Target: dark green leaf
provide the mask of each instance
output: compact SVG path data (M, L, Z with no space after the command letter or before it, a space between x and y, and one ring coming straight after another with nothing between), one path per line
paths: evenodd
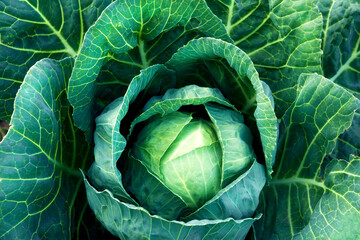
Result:
M260 75L260 78L266 82L272 89L276 104L276 110L277 116L281 117L294 100L296 93L296 87L298 78L301 73L308 73L321 72L320 61L321 56L320 41L322 22L321 15L316 6L316 0L307 0L303 1L291 0L280 0L276 1L266 0L245 0L241 1L237 0L207 0L209 6L213 11L217 15L221 18L226 27L226 30L234 41L235 45L244 51L251 59Z
M105 7L110 4L111 0L100 1L96 0L75 1L71 0L51 1L19 0L3 0L0 4L0 108L0 120L9 120L13 110L14 99L22 81L29 68L40 59L49 57L50 58L59 59L69 56L75 56L82 43L83 37L89 26L94 22Z
M107 106L102 113L96 120L96 130L94 134L95 146L94 152L95 160L89 172L92 183L99 189L108 189L117 197L123 201L136 204L134 200L128 195L123 186L121 180L122 176L116 165L117 162L124 150L126 145L126 138L119 132L121 121L128 112L130 103L134 101L140 92L146 88L152 80L157 78L159 74L163 74L167 72L165 67L160 65L155 65L143 71L132 80L126 93L124 96L117 99Z
M319 201L315 208L307 226L298 234L293 239L318 239L320 235L324 239L358 239L360 236L360 208L359 204L360 194L359 188L360 174L360 157L350 156L350 162L342 160L333 160L327 168L328 172L324 182L325 193Z
M71 224L73 220L75 208L75 200L82 182L78 168L85 168L90 150L85 142L82 132L74 127L71 116L65 90L74 61L68 58L58 62L54 60L46 59L39 62L30 69L15 100L14 111L9 132L0 144L0 239L28 239L32 238L39 239L67 239L71 238L74 228Z
M351 127L344 132L337 140L335 149L334 150L331 154L332 159L333 158L344 159L348 159L351 154L358 156L360 156L360 140L359 136L360 130L360 110L356 110Z
M323 37L322 48L324 52L322 65L325 77L341 85L359 95L360 87L359 78L360 80L360 8L359 3L355 0L319 0L318 5L320 10L323 15L323 23L324 27L323 32Z
M352 93L358 98L360 98L360 6L356 0L319 0L318 5L320 10L323 15L323 37L322 48L324 52L322 66L325 77L339 84ZM339 137L336 148L332 154L333 158L349 159L350 154L360 155L360 139L358 136L360 121L360 112L358 111L355 115L351 128Z
M284 126L280 149L277 156L277 161L274 168L276 173L262 194L259 212L263 212L265 217L256 224L256 234L259 239L290 239L298 233L308 224L311 217L316 217L315 207L320 199L327 199L327 192L331 188L329 180L325 179L325 184L323 179L326 175L321 169L324 157L332 151L335 145L336 138L346 129L350 127L354 113L360 106L360 101L340 86L317 74L305 74L300 76L297 90L298 94L294 103L287 111L283 118ZM337 202L335 211L342 211L343 208L348 208L341 202ZM327 223L336 228L336 221ZM339 178L338 185L343 182ZM345 191L349 188L339 188Z

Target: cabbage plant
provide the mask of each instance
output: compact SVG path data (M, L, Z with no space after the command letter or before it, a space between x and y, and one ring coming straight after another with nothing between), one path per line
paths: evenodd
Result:
M1 0L0 8L0 239L275 239L360 239L360 171L359 112L360 7L356 0L241 0L138 1L130 0L89 0L69 1Z
M258 134L258 147L265 149L268 163L272 161L277 139L277 123L268 86L260 81L255 69L246 55L233 45L213 38L201 38L180 49L165 65L155 65L143 71L132 80L124 96L112 101L96 119L96 127L94 137L95 147L94 151L95 159L85 180L89 204L97 217L113 234L121 238L172 238L176 235L183 239L209 235L210 238L244 238L255 220L259 219L260 215L255 213L261 190L265 184L266 174L264 167L256 161L256 156L253 146L252 135ZM224 91L229 95L227 99L220 89L208 86L210 82L201 83L197 77L193 79L199 68L209 69L202 59L205 54L211 63L212 59L221 58L231 71L240 76L239 79L254 95L244 95L225 86ZM241 65L244 69L233 70L222 52L215 52L215 47L219 44L228 49L237 52L234 66ZM231 93L236 95L241 102L238 108L229 99ZM214 44L214 48L210 49L199 48L204 44ZM244 116L246 113L252 115L247 126ZM256 124L259 118L265 119L264 125ZM263 100L263 110L256 103ZM107 201L109 207L97 203ZM254 133L249 130L253 121ZM122 218L123 213L133 217ZM233 81L234 86L243 87ZM256 93L254 85L258 88Z

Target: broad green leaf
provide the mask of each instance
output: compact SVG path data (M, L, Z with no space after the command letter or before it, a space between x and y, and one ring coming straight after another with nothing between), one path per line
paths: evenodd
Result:
M128 160L127 165L124 169L126 172L123 177L123 183L127 191L132 193L135 197L140 206L146 209L153 215L157 215L161 216L166 219L175 219L189 211L189 209L181 198L168 189L157 176L148 171L144 165L138 159L131 158L131 160Z
M92 128L96 104L95 97L99 89L96 80L103 65L108 62L116 67L119 73L118 80L112 85L127 85L134 76L138 74L140 70L157 63L163 63L168 60L173 53L191 39L201 36L210 36L231 41L227 34L221 22L210 10L203 0L179 1L136 1L128 0L124 1L116 1L105 10L94 26L91 27L87 33L79 55L76 60L74 70L70 82L68 97L74 109L74 121L83 131L89 132ZM102 77L102 84L107 84L106 80ZM108 82L109 86L113 82Z
M89 172L91 179L96 186L101 189L106 187L112 191L117 198L134 203L135 203L124 189L121 180L121 174L117 168L116 163L122 151L117 154L119 148L123 150L125 142L123 143L119 132L120 120L118 120L119 110L123 105L123 98L118 98L106 107L100 116L96 119L97 123L97 127L94 134L95 142L94 154L95 158L95 162L93 163ZM112 139L115 138L115 141Z
M322 65L324 76L337 83L352 93L358 98L360 98L360 6L358 2L354 0L350 1L346 0L319 0L318 5L320 10L323 15L323 37L322 48L324 53L323 58ZM350 129L339 137L336 147L331 157L337 158L348 159L350 154L360 155L360 139L358 136L360 121L360 113L358 110L354 118L353 123Z
M8 133L0 145L0 239L70 239L75 228L70 225L74 222L75 200L82 182L81 175L77 168L86 168L90 149L86 143L81 131L74 128L65 89L70 76L73 63L72 59L67 58L61 61L46 59L39 61L29 71L16 97L14 107L14 113L10 122L11 126ZM80 212L87 206L83 205L75 210ZM75 214L81 218L81 214Z
M75 1L71 0L51 1L21 0L2 0L0 4L0 109L0 119L5 120L9 120L13 110L14 99L22 81L29 68L39 60L43 58L50 58L59 59L69 56L75 56L82 43L85 32L95 21L105 7L110 4L111 0L100 1L96 0Z
M263 166L255 161L246 172L220 191L220 192L196 211L185 218L186 221L197 219L199 220L204 219L216 220L220 219L224 220L229 218L238 219L242 219L252 217L258 205L260 193L266 181L265 171Z
M186 240L195 239L237 239L241 240L245 238L250 228L255 220L259 219L260 215L253 218L248 218L240 220L229 218L222 220L193 220L189 222L175 221L169 221L156 215L151 215L143 208L121 202L113 197L112 193L107 190L102 191L98 191L90 185L86 178L85 183L89 204L96 216L109 231L116 236L124 240L131 239L152 239L156 240L171 239L182 239Z
M190 42L176 53L166 64L170 68L176 72L177 82L189 82L189 79L193 79L193 76L198 74L197 70L204 66L203 73L209 73L209 75L203 76L206 81L205 85L214 85L221 90L225 97L231 101L240 112L247 115L254 116L261 141L260 147L265 156L268 175L272 174L272 168L275 158L275 153L277 142L277 120L269 97L265 94L263 86L253 64L250 59L245 53L235 46L221 40L210 38L201 38Z
M80 1L79 1L81 13L82 13L82 21L84 25L84 33L95 23L97 19L101 14L104 9L110 4L117 0L82 0ZM82 41L84 36L82 34ZM78 46L81 47L81 45Z
M357 0L319 0L318 5L320 10L323 15L323 37L322 48L324 52L322 66L325 77L343 86L344 88L352 90L359 95L360 87L359 80L360 76L360 6Z
M314 210L319 200L326 196L329 182L323 180L324 174L321 167L325 156L334 149L336 138L350 126L356 109L360 107L360 101L340 86L317 74L302 74L299 79L296 100L283 117L284 127L276 163L274 168L276 173L262 194L260 206L258 211L264 213L264 217L256 225L256 234L259 239L269 239L273 238L284 239L290 239L298 233L308 224L311 217L315 214ZM341 211L346 205L339 201L337 207Z
M243 115L236 111L228 109L224 107L207 103L205 106L211 120L214 124L222 149L222 163L221 186L225 187L246 170L251 163L257 159L252 148L252 142L253 138L249 128L245 125Z
M155 65L143 71L132 80L125 95L117 99L107 106L102 113L96 120L96 130L94 134L95 148L94 150L95 160L89 171L90 179L95 186L100 189L108 189L117 197L123 201L132 203L136 203L134 201L125 191L121 181L121 174L117 167L116 163L125 149L127 143L125 138L119 131L121 125L121 121L129 111L129 105L135 100L139 93L149 86L154 79L161 83L162 74L166 75L167 71L165 67L160 65Z
M277 116L281 117L294 100L296 93L296 87L298 78L301 73L308 73L321 72L321 65L320 61L321 57L320 41L322 23L322 19L316 4L316 0L307 0L303 1L293 0L245 0L241 1L237 0L207 0L208 5L216 15L220 17L236 46L243 50L251 59L260 75L260 78L266 82L272 89L276 104L276 110Z
M329 169L323 185L325 193L324 194L314 209L308 225L302 229L300 233L295 236L294 239L356 239L360 238L360 207L359 203L360 195L359 187L360 177L360 157L351 156L349 162L342 160L333 160L327 168Z

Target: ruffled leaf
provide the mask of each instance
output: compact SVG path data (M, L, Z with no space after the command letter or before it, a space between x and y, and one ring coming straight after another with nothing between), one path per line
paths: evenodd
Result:
M80 212L88 206L74 204L82 182L79 167L83 168L87 167L90 149L86 143L81 131L73 126L69 104L66 97L66 85L71 73L73 63L72 59L67 58L61 61L46 59L39 61L29 71L16 97L14 107L14 113L10 122L11 126L8 133L0 144L0 239L28 239L32 238L43 239L68 239L72 237L74 217L71 213L77 213L77 221L82 221Z
M27 72L31 66L41 59L46 58L61 59L68 56L75 56L82 43L85 32L95 21L106 6L110 4L112 0L106 0L102 1L96 0L78 1L66 0L58 1L2 0L0 6L0 103L0 120L9 120L13 110L14 99L19 88Z
M118 198L126 202L135 203L134 200L129 197L122 184L121 179L121 174L116 165L118 160L123 152L127 143L125 137L119 132L121 121L128 112L130 103L134 101L140 92L145 89L152 80L157 79L160 83L161 76L165 77L168 72L165 67L159 65L155 65L145 70L139 75L133 79L125 95L117 99L107 106L102 113L96 120L97 125L94 137L95 143L94 156L95 154L95 161L89 171L89 175L92 182L97 188L110 190Z
M257 238L263 239L276 238L285 239L294 237L307 225L312 217L316 217L315 208L330 191L326 177L322 168L324 157L334 149L336 138L350 126L356 109L360 107L360 101L340 86L317 74L303 74L299 80L296 100L286 113L283 120L285 128L282 135L280 151L277 156L276 172L269 186L264 188L261 198L258 211L264 213L265 217L255 224ZM335 213L348 206L341 201L334 210ZM328 224L336 227L336 221ZM342 180L338 180L340 185Z
M174 221L170 221L155 215L151 215L143 208L121 202L113 197L112 193L106 190L100 192L93 188L85 178L85 184L87 192L87 196L91 207L97 217L106 228L114 235L122 239L166 239L195 239L200 236L204 239L239 239L241 240L245 238L250 228L255 220L259 219L260 216L238 220L230 218L223 220L195 220L188 222Z
M327 175L324 182L324 193L314 209L308 223L293 239L315 239L319 236L328 239L352 239L360 236L360 208L359 204L360 194L359 188L360 174L360 157L351 156L349 162L342 160L333 160L327 168Z
M305 73L321 73L321 40L322 20L321 15L316 5L317 0L308 0L304 1L292 0L279 0L275 1L269 0L245 0L241 1L229 0L206 0L209 6L215 14L221 18L225 26L228 33L234 41L234 44L244 51L251 59L260 75L260 78L268 84L272 90L276 104L276 112L278 117L282 116L295 99L297 83L300 74Z
M339 0L335 1L327 0L319 0L318 5L320 10L323 15L323 41L322 48L324 53L322 65L324 76L342 86L360 99L360 10L360 6L357 1ZM360 121L360 111L358 110L355 114L352 126L343 134L338 138L337 145L331 155L334 158L348 159L351 153L360 156L360 139L358 136Z

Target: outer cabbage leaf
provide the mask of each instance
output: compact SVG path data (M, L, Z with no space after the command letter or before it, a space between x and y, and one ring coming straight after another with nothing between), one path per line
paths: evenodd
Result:
M263 166L255 161L254 161L247 171L224 188L215 196L196 211L184 218L188 221L194 219L211 219L209 220L225 219L231 217L235 219L241 219L253 216L254 212L258 206L260 193L266 181Z
M321 67L320 62L321 56L320 41L322 22L321 15L316 6L316 0L243 0L207 0L208 5L216 15L220 17L236 46L243 50L251 59L260 75L260 78L266 82L272 89L276 104L276 110L277 116L281 117L295 99L297 82L298 78L301 73L308 73L321 72Z
M352 93L358 98L360 98L360 6L358 2L354 0L350 1L346 0L319 0L318 5L320 10L323 15L323 39L322 48L324 53L323 58L322 65L324 76L337 83ZM354 119L351 128L339 137L336 148L332 154L332 158L339 158L348 159L350 154L360 155L360 138L358 137L360 121L360 112L356 111Z
M203 239L244 239L247 233L254 221L259 219L260 215L253 218L244 218L248 216L252 216L257 204L259 193L265 183L265 175L263 166L255 162L248 171L220 192L202 208L189 218L192 219L200 219L187 222L179 221L170 221L156 215L151 215L144 208L124 203L113 197L112 193L107 190L100 192L93 188L85 177L85 181L89 202L91 207L100 221L106 226L110 232L122 239L139 239L143 238L154 239L197 239L201 237ZM249 208L244 209L242 204L246 204ZM202 220L203 217L211 220ZM255 188L248 189L250 185ZM237 199L236 204L233 199Z
M161 77L167 77L168 70L163 66L159 65L155 65L143 71L132 80L126 93L123 97L118 98L106 107L101 115L96 119L97 127L94 135L95 145L94 153L95 157L95 161L91 167L89 174L92 182L99 190L108 189L119 199L126 202L136 204L136 203L128 194L125 190L121 182L122 176L116 165L117 162L124 150L127 142L124 136L120 134L119 130L121 126L121 121L128 112L130 103L134 101L140 92L150 85L155 77L159 85L161 82Z
M325 77L343 86L344 88L353 90L356 92L360 92L360 85L359 83L360 73L360 7L358 1L354 0L319 0L318 5L320 10L323 15L323 37L322 48L324 52L322 66Z
M128 191L133 193L136 199L140 206L146 209L153 215L157 215L161 216L166 219L177 219L179 215L186 213L189 210L182 198L170 191L168 187L162 183L162 182L157 176L153 174L143 165L141 161L130 156L128 157L132 159L126 163L128 165L123 169L128 173L124 174L123 181L124 185Z
M317 204L309 221L309 224L298 234L293 239L358 239L360 236L360 207L359 203L360 195L359 187L360 175L360 157L351 156L349 162L342 160L333 160L327 167L327 172L323 186L325 190L324 194Z
M360 107L360 101L340 86L317 74L302 74L299 79L296 101L287 111L283 119L284 127L283 132L276 163L274 168L276 173L268 187L264 187L258 211L264 213L264 217L255 226L257 239L289 239L293 237L312 221L308 228L304 232L313 230L314 225L319 225L323 223L317 205L328 204L335 206L333 210L323 209L330 214L337 213L350 207L341 199L348 190L351 196L353 189L340 179L336 180L336 185L332 184L334 175L327 176L322 169L323 158L335 148L336 138L350 126L356 109ZM347 224L347 221L329 221L326 229L339 229L344 228L338 225ZM338 193L332 201L338 199L338 202L329 202L328 195L334 193L334 187ZM349 203L355 209L359 207L355 203ZM348 217L356 222L356 218L352 219L356 214ZM321 237L320 230L316 234Z
M157 63L165 63L177 49L185 44L191 39L201 36L210 36L231 41L227 35L224 27L221 22L210 10L203 0L179 1L136 1L127 0L114 2L105 10L96 23L87 33L79 55L76 60L74 70L70 82L68 97L74 109L74 123L85 132L91 132L93 125L93 120L98 109L95 97L98 93L99 88L98 84L117 85L127 85L133 77L137 75L140 70ZM111 81L107 82L104 77L100 83L96 80L101 69L107 62L115 68L118 73L116 82Z
M237 220L230 218L223 220L194 220L186 223L179 221L169 221L156 215L150 215L144 208L124 203L113 197L112 193L107 190L102 191L98 191L90 185L88 181L85 179L87 194L90 205L98 219L103 223L112 234L124 240L129 239L185 239L198 239L200 236L203 239L245 239L248 232L254 221L260 217Z
M269 97L265 94L263 86L253 64L248 56L238 48L232 44L217 39L209 38L201 38L190 42L184 47L179 49L179 51L165 64L176 72L179 81L189 81L194 73L203 65L207 67L203 72L207 72L210 74L204 78L208 80L204 83L216 85L222 92L226 98L231 100L231 102L242 114L249 115L255 120L257 128L254 130L259 132L261 144L259 151L263 152L265 156L266 168L269 177L272 172L272 166L274 162L277 143L278 129L277 120Z
M207 112L215 127L222 150L222 166L221 183L222 187L226 187L229 184L247 169L250 164L256 161L256 156L252 147L253 138L250 130L244 122L244 118L240 112L229 109L209 103L204 105Z
M78 220L82 220L82 211L88 206L83 204L79 206L75 201L82 183L81 174L77 169L86 167L89 150L81 130L74 128L65 89L70 76L73 63L72 59L67 58L59 62L49 59L41 60L30 69L15 99L14 113L10 122L11 126L8 133L0 145L0 239L28 239L32 238L41 239L70 239L75 229L72 225L75 213ZM76 225L77 233L81 225ZM76 207L78 212L74 212Z
M0 113L0 119L5 120L9 120L13 110L14 98L22 82L25 75L30 67L39 60L46 57L60 59L69 56L75 56L82 43L85 32L93 23L107 5L111 3L111 0L100 1L98 0L74 1L70 0L52 1L18 0L3 0L0 4Z

